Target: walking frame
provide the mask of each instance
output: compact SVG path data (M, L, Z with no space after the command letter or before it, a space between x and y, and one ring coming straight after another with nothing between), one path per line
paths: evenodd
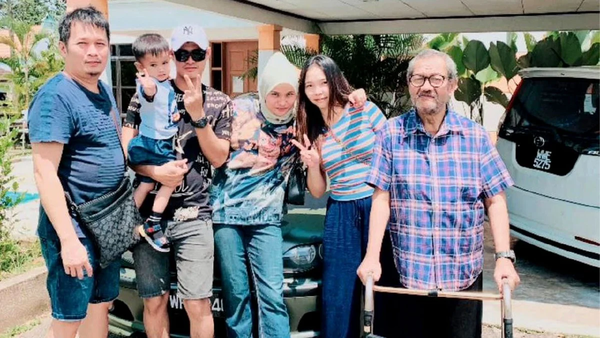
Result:
M483 301L500 300L501 306L501 338L513 338L513 322L512 315L511 292L507 279L503 279L503 294L497 294L478 292L455 292L439 291L413 290L401 288L386 287L374 285L373 276L368 276L365 290L364 321L363 337L368 338L385 338L372 333L374 313L374 292L380 292L396 294L410 295L432 297L439 297L472 300L479 300Z

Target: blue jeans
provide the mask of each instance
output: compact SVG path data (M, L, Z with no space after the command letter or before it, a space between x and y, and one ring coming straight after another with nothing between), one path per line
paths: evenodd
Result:
M255 287L258 306L258 333L260 338L277 338L290 336L289 318L283 297L283 277L282 238L281 227L272 225L256 226L219 225L214 224L214 235L217 259L220 263L225 311L228 337L252 337L252 327L250 277Z
M338 338L359 337L361 332L360 323L360 317L362 285L357 275L356 271L362 260L368 240L369 222L369 217L371 206L371 197L350 201L337 201L330 198L328 202L323 239L324 257L324 265L322 283L322 310L321 314L322 322L321 337L330 338Z
M90 264L93 270L93 274L90 278L84 270L84 278L81 280L66 274L61 255L61 244L59 240L40 238L41 250L48 270L47 283L47 289L50 297L52 310L52 317L60 321L80 321L86 317L88 303L103 303L113 301L119 295L119 285L121 261L117 260L104 269L100 268L98 255L91 240L84 238L79 239L87 251Z

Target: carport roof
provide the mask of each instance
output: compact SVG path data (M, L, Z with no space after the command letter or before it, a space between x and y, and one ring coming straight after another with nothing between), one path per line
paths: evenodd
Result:
M463 32L572 30L600 28L600 2L596 0L201 0L167 0L167 1L240 18L270 24L277 24L288 28L306 32L317 32L317 27L323 32L329 34L358 34Z

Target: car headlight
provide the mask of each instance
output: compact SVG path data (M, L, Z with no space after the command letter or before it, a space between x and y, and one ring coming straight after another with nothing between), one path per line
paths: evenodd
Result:
M284 273L301 273L309 271L320 265L321 259L319 255L319 249L316 244L308 244L306 245L300 245L293 247L284 253L283 258Z

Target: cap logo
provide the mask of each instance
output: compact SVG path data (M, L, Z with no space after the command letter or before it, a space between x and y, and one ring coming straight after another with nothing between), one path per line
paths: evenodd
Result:
M192 35L193 33L193 27L189 26L184 26L183 29L183 34L188 35Z

